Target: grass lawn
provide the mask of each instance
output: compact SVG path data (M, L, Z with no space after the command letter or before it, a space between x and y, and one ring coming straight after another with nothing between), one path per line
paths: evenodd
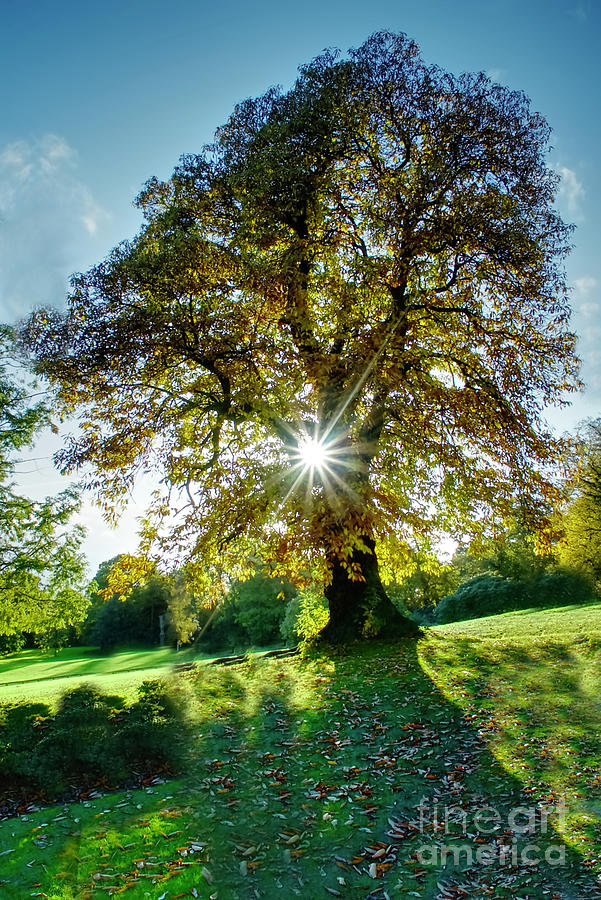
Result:
M82 683L91 683L106 693L118 694L132 701L137 697L137 688L142 681L166 677L176 664L194 661L207 662L214 658L207 654L198 654L190 649L175 650L169 647L145 649L137 648L119 651L108 655L102 654L94 647L62 648L57 654L53 651L29 650L0 657L0 704L12 702L39 701L54 705L64 692ZM248 655L259 654L270 648L255 648Z
M28 650L0 658L0 703L28 700L38 700L52 703L66 691L74 687L83 680L95 684L107 693L119 693L129 698L135 696L137 684L146 679L159 678L177 662L186 661L191 658L189 651L176 653L172 648L154 649L134 649L102 656L96 648L63 648L55 656L54 651Z
M571 900L601 897L601 774L600 770L601 606L506 615L433 628L419 643L365 647L351 653L280 660L256 658L233 668L201 667L196 673L174 676L185 693L197 736L186 775L172 781L33 811L0 823L0 898L50 897L54 900L116 896L170 900L192 897L240 900L294 896L310 900L332 896L348 898L497 898ZM539 809L553 806L546 830ZM565 798L567 814L557 813L559 799Z

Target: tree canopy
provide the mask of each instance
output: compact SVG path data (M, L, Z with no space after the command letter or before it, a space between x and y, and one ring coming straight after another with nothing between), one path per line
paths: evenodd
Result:
M31 445L40 429L49 422L48 407L42 402L32 402L28 392L29 385L19 376L20 368L14 354L10 329L0 326L0 635L12 635L27 632L36 633L38 640L56 640L68 626L81 624L88 602L83 591L85 561L79 550L83 535L81 528L67 526L78 504L77 496L72 489L40 502L33 501L17 492L12 480L19 451ZM16 374L9 373L12 365Z
M165 478L146 523L146 542L163 552L231 570L257 553L297 579L323 578L330 607L329 638L381 632L385 621L411 632L386 599L377 563L389 576L415 537L474 525L518 507L532 521L553 490L548 471L558 449L542 418L545 407L576 386L577 375L563 267L570 232L553 207L558 178L546 163L550 129L524 95L491 82L484 74L452 75L422 61L417 46L401 34L378 33L344 57L330 50L301 68L294 86L239 103L209 148L181 159L169 181L150 180L137 200L146 220L139 234L86 274L75 276L67 314L42 309L31 318L25 335L40 370L55 386L64 409L79 416L80 427L58 458L64 470L88 468L90 486L102 493L108 506L120 503L137 472L156 468Z

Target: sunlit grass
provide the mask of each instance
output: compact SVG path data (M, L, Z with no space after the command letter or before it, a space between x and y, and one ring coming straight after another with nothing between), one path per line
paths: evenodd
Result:
M524 611L433 628L419 650L423 668L447 697L469 712L480 723L492 752L507 771L515 775L539 798L564 796L570 811L563 837L575 846L586 847L592 835L598 844L601 838L601 604L579 608L567 607L538 612Z
M430 629L415 653L415 643L379 645L310 659L263 660L256 658L233 668L206 667L178 676L197 735L187 774L175 780L30 813L0 824L0 897L20 899L37 893L58 900L98 898L123 892L132 898L216 897L220 900L289 896L311 900L339 894L350 900L389 896L433 898L441 893L436 884L463 884L470 897L541 898L577 896L596 896L595 867L584 863L601 856L599 821L590 810L601 798L598 780L601 613L600 606L500 616ZM445 776L467 766L460 801L506 808L564 794L571 810L562 836L572 848L566 870L550 873L556 879L551 890L542 869L502 873L492 867L476 872L475 881L454 868L424 870L416 863L414 839L398 842L396 862L386 869L364 860L365 847L391 844L389 816L415 821L421 797L456 803L459 795L446 793Z
M137 686L142 681L164 675L175 663L189 658L189 654L177 654L171 648L155 649L136 649L101 655L95 648L63 648L56 656L53 651L32 650L0 658L0 703L36 700L53 703L65 691L73 688L82 681L93 683L108 693L121 693L129 699L135 696Z
M93 684L106 693L120 694L129 700L136 699L138 685L145 680L168 677L176 664L191 662L206 663L215 657L209 654L200 654L189 648L177 651L171 648L137 648L118 651L107 655L92 647L62 648L56 655L53 651L27 650L0 658L0 703L38 701L54 704L65 691L72 689L82 682ZM249 652L250 656L263 652L260 647Z

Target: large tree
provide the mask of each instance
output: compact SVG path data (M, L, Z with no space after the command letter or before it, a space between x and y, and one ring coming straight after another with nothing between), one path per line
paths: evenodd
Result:
M389 570L413 536L484 520L519 505L531 518L550 490L547 468L557 449L540 416L545 406L575 384L574 340L566 325L569 315L562 263L571 233L553 207L558 178L547 166L549 128L523 95L493 83L483 74L453 76L422 62L415 44L402 35L380 33L343 59L329 51L302 68L294 87L242 102L202 154L184 157L168 182L150 179L138 200L146 221L139 235L86 274L75 277L67 315L42 310L30 320L27 338L40 370L54 383L65 410L78 414L82 426L59 457L66 470L92 465L91 484L116 504L138 471L156 466L166 479L146 526L148 542L199 560L203 571L217 559L224 570L259 549L263 562L290 563L287 571L300 580L309 570L323 577L331 614L325 636L336 641L389 629L411 634L412 624L396 614L382 586L379 563Z

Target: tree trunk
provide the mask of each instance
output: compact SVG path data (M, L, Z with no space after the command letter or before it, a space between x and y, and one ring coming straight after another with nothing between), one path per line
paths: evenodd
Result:
M324 592L329 605L330 620L321 633L321 637L328 642L338 644L357 639L375 637L417 637L421 632L418 626L410 619L398 612L386 593L380 578L374 539L364 536L363 543L369 548L369 552L355 550L348 563L360 565L364 580L351 580L338 559L332 561L332 580Z

